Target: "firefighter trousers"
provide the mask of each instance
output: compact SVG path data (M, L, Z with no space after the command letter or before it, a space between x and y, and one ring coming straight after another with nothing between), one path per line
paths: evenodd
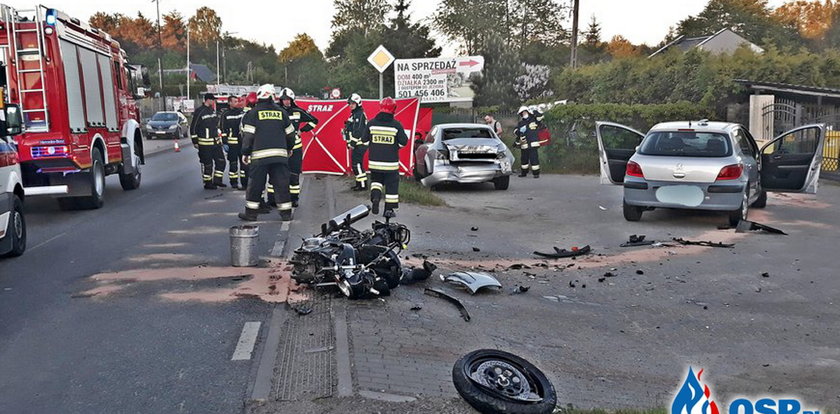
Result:
M351 155L351 162L352 168L356 183L362 187L365 187L367 183L367 175L363 167L364 156L366 152L366 147L361 145L353 148Z
M521 148L521 175L523 176L527 175L528 171L532 171L533 175L537 178L540 174L539 147L530 146L526 148Z
M263 192L266 188L267 180L275 188L273 193L279 210L284 211L292 211L292 205L289 190L289 183L290 173L288 164L284 162L275 162L271 163L266 163L252 164L249 166L250 174L246 195L246 210L259 210Z
M301 193L300 176L302 169L302 148L291 151L292 153L289 159L290 179L289 190L292 201L298 201Z
M383 171L371 170L370 175L371 182L370 186L371 190L371 203L378 205L382 198L384 192L385 206L385 210L396 209L399 207L399 175L398 171Z
M246 181L244 172L241 168L245 166L240 163L241 149L241 144L230 144L227 155L227 159L229 163L229 177L230 183L233 187L237 187L240 180L240 178L245 185Z
M223 149L221 145L199 145L198 153L200 162L202 166L202 176L204 183L208 183L221 184L224 176L224 172L226 167L226 163Z

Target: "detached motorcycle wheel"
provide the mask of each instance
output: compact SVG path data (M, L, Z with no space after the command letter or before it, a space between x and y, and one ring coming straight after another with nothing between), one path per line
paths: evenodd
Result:
M494 350L478 350L465 355L455 363L452 374L454 386L460 395L474 408L482 413L541 414L552 413L556 405L556 391L545 375L536 367L527 361L515 355L506 352Z

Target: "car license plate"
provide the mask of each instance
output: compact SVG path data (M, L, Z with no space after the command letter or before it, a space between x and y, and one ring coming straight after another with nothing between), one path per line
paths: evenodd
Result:
M168 133L165 131L157 131L154 133L161 135Z
M688 207L696 207L701 205L704 200L704 193L698 186L688 185L674 185L672 186L665 186L661 187L656 190L656 197L659 202L670 204L680 205Z

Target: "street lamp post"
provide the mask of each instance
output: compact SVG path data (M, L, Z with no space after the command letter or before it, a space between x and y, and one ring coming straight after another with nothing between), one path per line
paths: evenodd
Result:
M165 102L165 95L163 91L163 83L162 54L162 39L160 17L160 0L152 0L155 4L156 2L157 20L158 47L158 58L159 78L160 96L163 98L162 101Z

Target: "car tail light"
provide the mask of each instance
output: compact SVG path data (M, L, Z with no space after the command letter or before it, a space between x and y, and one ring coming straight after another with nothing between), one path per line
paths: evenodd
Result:
M69 156L69 146L36 146L31 148L31 154L33 158L58 157L65 157Z
M722 168L717 177L717 180L733 180L737 179L741 177L743 173L744 167L742 164L732 164L734 165L729 165Z
M644 178L643 172L640 165L635 162L631 161L627 163L626 171L626 175L636 177Z

